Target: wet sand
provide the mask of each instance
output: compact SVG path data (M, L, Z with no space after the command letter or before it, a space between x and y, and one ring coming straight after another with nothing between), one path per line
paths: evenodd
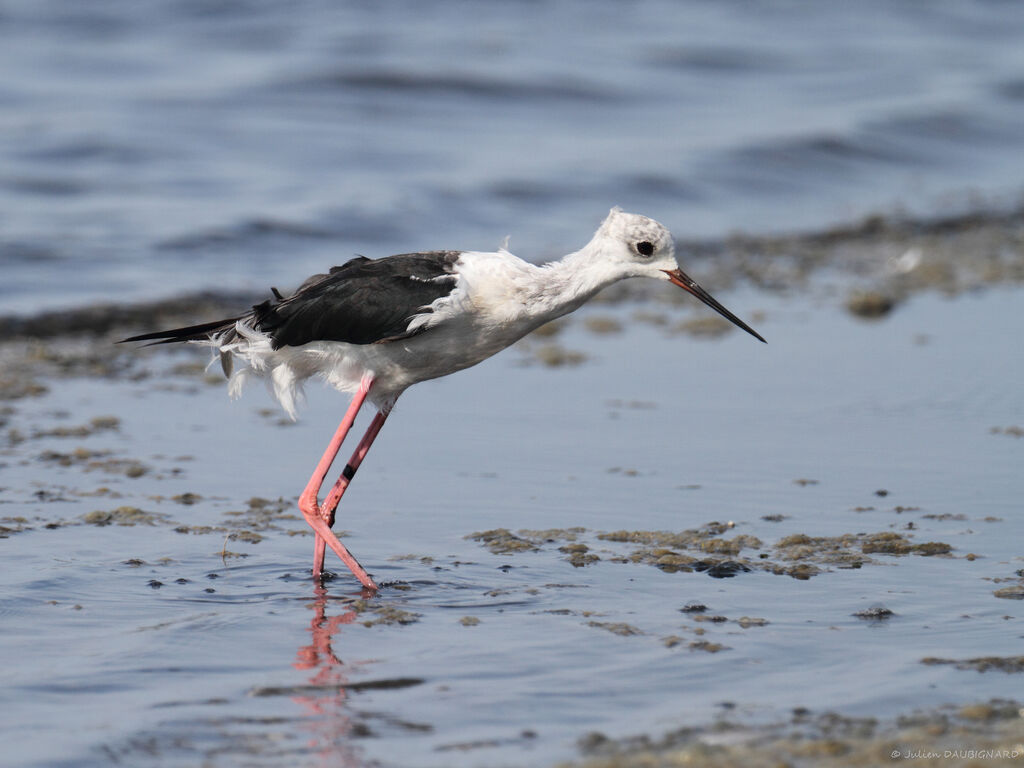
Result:
M911 761L916 765L939 766L1017 765L1024 756L1024 711L1016 700L995 700L976 704L913 711L894 719L854 718L831 712L815 712L802 708L795 709L788 720L754 728L734 722L728 707L723 707L714 722L701 727L687 727L653 737L643 736L614 740L594 732L580 739L579 748L587 757L578 762L561 764L594 768L658 768L683 765L699 767L766 766L879 766Z
M990 750L983 765L1018 764L1021 734L1022 460L1019 339L1006 321L1020 305L1024 239L1019 212L936 221L873 219L845 229L793 237L743 237L692 245L687 269L770 340L765 348L723 328L674 294L629 284L478 368L409 392L339 512L338 527L367 569L386 584L378 596L365 596L343 572L318 590L306 575L312 541L293 503L345 402L314 385L300 423L289 422L257 386L233 403L203 350L130 349L111 342L132 332L230 314L261 296L203 296L0 319L0 535L5 659L18 659L0 703L11 714L2 747L24 765L318 765L775 765L874 765L899 754L927 765L972 764L957 751ZM54 721L62 722L62 740L48 738Z

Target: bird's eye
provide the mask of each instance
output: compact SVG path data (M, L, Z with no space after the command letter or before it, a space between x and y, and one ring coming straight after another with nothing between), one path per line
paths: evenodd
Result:
M636 244L636 249L639 254L645 256L651 256L654 251L654 246L651 242L647 241L643 241Z

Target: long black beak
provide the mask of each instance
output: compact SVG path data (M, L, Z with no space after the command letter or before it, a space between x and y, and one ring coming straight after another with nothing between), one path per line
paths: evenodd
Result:
M765 344L766 340L716 300L709 293L678 268L673 270L663 270L668 276L670 281L693 295L727 319Z

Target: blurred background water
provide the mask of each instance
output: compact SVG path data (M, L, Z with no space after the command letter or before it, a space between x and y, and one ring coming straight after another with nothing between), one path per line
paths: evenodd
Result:
M759 232L818 228L877 212L945 213L952 209L1012 205L1020 199L1024 164L1024 5L1006 2L751 3L742 1L333 3L326 0L185 0L139 3L128 0L2 0L0 21L0 313L17 313L102 300L139 300L210 287L262 290L273 283L292 287L306 275L352 256L431 248L492 248L511 233L513 251L536 261L580 247L609 207L616 204L661 219L681 237L715 237L737 229Z

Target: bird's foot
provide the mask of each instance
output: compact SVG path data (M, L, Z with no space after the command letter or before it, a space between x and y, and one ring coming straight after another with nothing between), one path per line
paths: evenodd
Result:
M322 578L326 546L330 546L338 556L365 588L376 591L378 587L369 575L356 560L333 532L321 512L315 496L302 495L299 501L299 508L307 522L315 533L314 559L312 573L314 580L319 582ZM332 510L330 517L334 518Z

